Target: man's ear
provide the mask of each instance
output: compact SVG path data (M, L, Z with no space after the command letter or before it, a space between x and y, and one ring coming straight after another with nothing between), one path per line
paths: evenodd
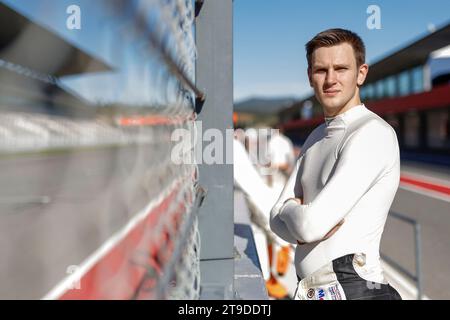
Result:
M311 79L312 75L311 67L308 67L307 72L309 83L311 88L312 87L313 87Z
M358 86L362 86L365 80L369 70L369 66L366 64L362 64L359 68L358 70L357 83Z

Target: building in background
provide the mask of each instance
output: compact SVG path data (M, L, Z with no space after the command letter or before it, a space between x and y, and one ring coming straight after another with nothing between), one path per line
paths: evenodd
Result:
M369 72L364 85L360 92L362 101L368 108L382 117L396 130L400 145L402 159L415 160L450 166L450 28L450 24L447 25L421 38L399 50L370 65ZM279 113L280 119L287 135L297 144L302 144L311 131L323 121L322 108L313 95L296 103Z

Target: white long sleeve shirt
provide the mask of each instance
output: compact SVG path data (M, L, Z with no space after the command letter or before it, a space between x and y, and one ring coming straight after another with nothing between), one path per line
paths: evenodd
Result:
M259 212L258 213L262 214L269 225L270 213L270 209L276 202L279 195L274 192L264 181L255 168L243 144L234 138L233 143L233 158L234 184L244 192L247 197L254 205Z
M395 131L382 119L362 105L358 105L333 118L329 118L312 132L304 144L295 169L277 202L270 212L270 225L272 230L282 238L292 243L298 240L309 243L296 246L295 263L297 273L302 279L333 260L347 254L362 252L366 254L367 281L385 282L379 259L379 248L382 234L389 210L399 184L400 172L399 150ZM344 223L336 233L327 240L319 242L327 233L343 219ZM285 201L294 197L304 199L301 206L293 200Z
M264 230L264 232L269 232L271 237L280 245L284 246L289 245L283 239L278 237L271 232L269 226L270 214L270 210L276 202L281 192L268 186L262 177L261 177L252 163L248 153L242 143L235 139L233 141L233 155L234 183L245 195L256 210L253 211L252 222Z

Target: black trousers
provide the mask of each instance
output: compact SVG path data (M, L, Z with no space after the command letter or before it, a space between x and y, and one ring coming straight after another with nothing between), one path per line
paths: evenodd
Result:
M379 283L368 281L360 277L354 268L353 264L354 254L350 254L338 258L332 261L333 266L333 270L336 274L337 278L343 289L347 300L403 300L399 294L393 287L388 284ZM299 281L301 280L298 276Z

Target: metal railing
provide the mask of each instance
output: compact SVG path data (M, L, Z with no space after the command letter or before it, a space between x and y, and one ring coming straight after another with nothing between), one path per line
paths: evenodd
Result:
M176 266L182 258L183 252L186 248L186 245L192 245L188 239L191 232L194 227L195 221L198 215L199 210L202 205L207 193L207 190L197 183L194 184L195 194L195 200L190 211L187 216L187 218L183 223L178 233L178 238L172 255L164 268L160 277L157 283L155 294L155 299L167 299L168 291L171 287L171 282L174 278L180 281L182 279L173 277L177 274ZM154 270L148 268L149 275L153 276L155 275ZM200 260L199 251L197 256L193 258ZM195 272L194 270L190 270L190 272ZM192 299L194 298L188 297L187 299Z
M404 274L408 277L415 282L417 290L417 299L421 300L423 296L423 279L422 275L421 254L421 227L419 223L415 220L402 214L390 211L389 216L395 218L406 223L413 225L414 229L415 247L415 274L413 274L408 270L393 259L381 253L381 258Z

